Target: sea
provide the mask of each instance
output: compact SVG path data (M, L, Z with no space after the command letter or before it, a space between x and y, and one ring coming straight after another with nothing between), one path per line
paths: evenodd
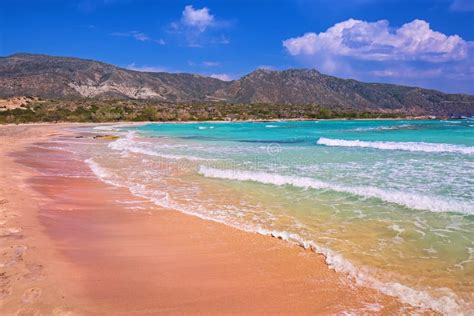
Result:
M96 146L79 145L74 148L100 179L113 185L128 188L131 192L160 206L255 233L277 237L324 255L330 268L347 275L355 285L373 287L408 304L446 314L474 314L474 119L457 120L337 120L245 122L150 123L137 125L97 126L91 132L120 135L118 139L111 141L95 141Z

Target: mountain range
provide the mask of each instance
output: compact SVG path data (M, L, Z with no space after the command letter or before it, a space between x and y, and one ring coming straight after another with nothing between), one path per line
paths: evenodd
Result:
M7 57L0 57L0 97L29 96L54 99L69 98L128 99L148 99L171 102L211 102L285 104L292 106L304 104L316 104L328 108L342 108L357 111L369 111L385 113L401 113L411 115L474 116L474 96L462 94L449 94L427 89L390 84L368 83L350 79L343 79L323 74L313 69L292 69L280 71L259 69L237 80L226 81L195 74L155 72L139 72L92 60L34 54L15 54Z

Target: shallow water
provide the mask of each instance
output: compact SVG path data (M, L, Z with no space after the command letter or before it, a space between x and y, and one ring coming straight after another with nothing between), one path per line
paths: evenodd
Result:
M474 311L474 121L440 121L378 120L374 121L330 121L235 123L150 124L132 127L117 127L115 131L124 135L121 139L95 147L84 145L75 148L104 181L129 188L133 193L147 198L160 205L251 231L276 235L323 253L333 268L350 274L355 280L401 298L404 302L446 313L469 313Z

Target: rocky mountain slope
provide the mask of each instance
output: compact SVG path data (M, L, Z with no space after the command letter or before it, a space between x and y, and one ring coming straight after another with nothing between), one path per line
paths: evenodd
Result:
M366 83L354 80L342 79L322 74L315 70L293 69L282 71L257 70L237 80L227 82L212 78L191 74L138 72L95 61L82 59L29 54L17 54L0 58L0 96L5 97L24 95L51 98L79 97L143 99L152 99L175 102L208 102L221 101L231 103L273 103L293 105L306 104L316 104L329 108L343 108L356 111L373 111L389 113L402 113L416 115L474 115L474 96L459 94L448 94L433 90L388 84Z
M459 94L448 94L433 90L389 84L371 83L366 83L354 80L343 79L322 74L315 70L307 70L303 69L297 70L292 69L283 71L258 70L233 82L227 87L216 92L228 100L234 102L255 103L253 102L299 104L316 103L325 107L338 106L351 109L387 112L399 111L415 115L421 114L442 115L467 115L474 113L474 96Z
M0 96L6 97L21 95L36 96L48 98L77 97L120 98L143 99L155 99L179 102L199 99L204 95L210 94L217 89L225 87L226 83L217 79L190 74L146 73L123 69L112 65L90 60L42 55L24 54L17 54L0 59Z

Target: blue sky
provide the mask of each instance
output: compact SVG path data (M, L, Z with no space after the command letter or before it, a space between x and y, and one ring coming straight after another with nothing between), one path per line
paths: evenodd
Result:
M289 68L315 68L326 74L372 82L386 82L427 87L449 92L474 93L474 0L406 0L288 1L249 0L243 1L157 1L135 0L35 0L2 0L0 4L0 55L4 56L19 52L39 53L95 59L136 70L180 72L189 72L226 79L236 79L258 68L281 70Z

